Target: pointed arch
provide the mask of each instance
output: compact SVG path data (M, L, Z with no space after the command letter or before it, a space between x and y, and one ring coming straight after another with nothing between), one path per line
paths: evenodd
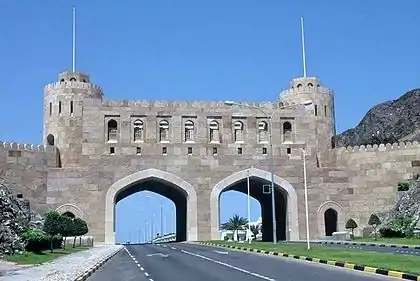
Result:
M337 231L344 231L345 229L345 224L344 220L345 216L344 210L340 204L334 201L326 201L320 205L317 211L318 223L318 236L320 237L324 237L325 235L325 215L327 211L327 210L331 209L336 212L337 216L336 221L337 226L336 224Z
M115 182L107 191L105 199L105 244L115 244L115 231L114 227L116 198L119 193L132 186L148 179L156 179L167 182L184 192L187 198L187 230L188 234L187 239L189 241L194 241L198 239L197 226L197 196L194 187L186 181L175 175L168 172L152 168L133 173Z
M250 177L256 177L267 181L271 181L271 173L257 168L250 168L235 173L223 179L214 186L211 193L210 201L211 223L211 239L219 239L220 235L219 233L220 217L220 196L223 191L240 181L246 179L248 175L248 169ZM274 184L283 191L287 199L287 220L286 224L289 231L286 231L286 236L288 240L299 240L298 208L296 191L289 182L275 175L274 176Z
M84 217L83 213L80 208L75 205L70 203L66 203L66 204L61 205L55 209L58 213L63 214L67 212L71 213L75 215L75 217L83 218Z

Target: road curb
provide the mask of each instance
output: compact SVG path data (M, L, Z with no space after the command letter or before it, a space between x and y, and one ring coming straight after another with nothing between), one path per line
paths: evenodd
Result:
M277 252L273 252L257 249L242 247L220 244L213 243L199 242L199 244L205 245L236 249L246 251L256 252L259 253L296 259L303 260L311 262L325 264L338 267L341 267L354 270L372 273L393 277L406 280L420 281L420 275L416 275L397 271L382 269L367 266L344 262L333 261L320 259L303 256L300 256L282 253Z
M312 241L309 243L320 244L330 244L345 245L364 246L370 246L385 247L396 248L409 249L413 249L420 250L420 246L416 245L412 245L392 244L375 243L361 242L345 242L325 241Z
M84 281L86 280L95 272L108 261L118 253L122 250L124 249L124 247L120 247L120 248L116 250L107 256L99 262L89 269L82 274L82 275L75 279L75 281Z

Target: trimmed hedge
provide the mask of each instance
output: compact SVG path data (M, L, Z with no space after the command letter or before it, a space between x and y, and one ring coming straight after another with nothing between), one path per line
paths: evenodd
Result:
M48 235L44 232L42 230L34 229L29 229L21 234L21 237L25 243L26 244L25 249L26 251L37 252L45 251L50 249L50 239ZM62 243L64 239L60 236L58 235L53 237L53 249L57 249L61 248Z

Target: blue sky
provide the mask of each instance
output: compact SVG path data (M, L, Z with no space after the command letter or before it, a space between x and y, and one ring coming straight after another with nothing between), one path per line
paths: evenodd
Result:
M288 87L290 79L301 75L300 16L305 18L308 75L318 75L325 85L336 91L336 115L338 133L356 125L368 110L377 103L396 98L408 90L419 86L420 76L420 35L418 31L420 2L416 0L394 1L373 0L333 1L312 1L308 0L282 1L219 0L207 1L182 0L176 1L145 1L135 0L113 1L58 1L54 0L34 1L2 1L0 12L0 73L1 89L0 117L3 121L0 139L28 143L42 143L43 86L56 80L58 72L71 68L71 6L77 5L77 70L90 73L93 82L104 88L106 99L178 99L275 101L280 91ZM118 239L124 240L144 226L144 219L135 220L126 213L134 209L146 195L140 194L123 200L117 207ZM246 197L233 193L222 196L222 221L235 213L246 216ZM150 218L152 213L159 214L159 208L156 202L142 218ZM253 203L253 219L258 218L259 208ZM170 219L169 206L166 202L164 212Z

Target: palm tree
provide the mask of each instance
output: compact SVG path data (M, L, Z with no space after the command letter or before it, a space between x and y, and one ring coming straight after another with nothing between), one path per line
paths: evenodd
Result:
M248 224L248 220L245 218L238 215L234 215L234 216L230 218L227 222L222 224L221 227L224 230L232 230L234 233L234 240L237 241L237 231L242 229Z

